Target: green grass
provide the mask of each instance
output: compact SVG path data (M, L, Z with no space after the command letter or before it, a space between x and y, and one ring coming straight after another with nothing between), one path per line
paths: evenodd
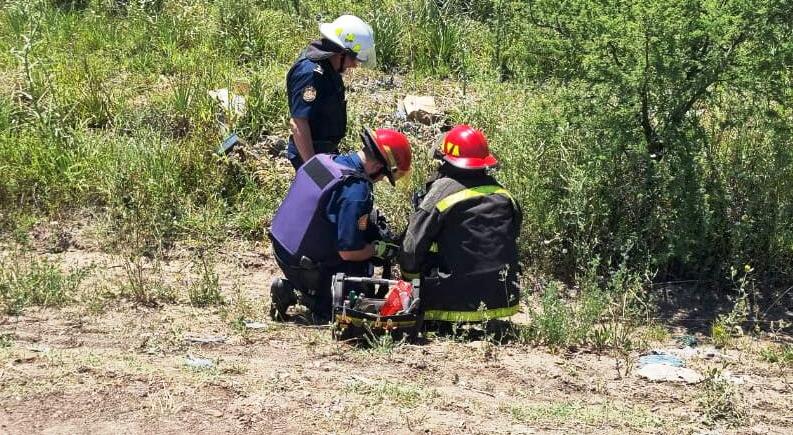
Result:
M59 265L46 259L30 258L23 255L11 255L0 259L0 309L6 315L20 315L28 306L38 306L59 307L76 300L80 284L86 277L89 271L84 268L77 268L66 272L62 271Z
M395 383L390 381L374 382L355 380L345 385L344 391L349 394L354 394L366 398L368 403L373 405L383 403L390 404L394 404L402 408L414 408L431 400L437 397L438 393L433 390L428 390L422 387L406 382Z
M737 386L731 384L723 375L720 370L714 368L707 373L705 379L700 388L699 401L703 416L706 422L713 425L720 423L732 426L741 426L749 417L749 407Z
M220 293L219 277L215 271L211 258L205 253L201 253L194 262L193 266L194 272L198 277L194 280L188 288L188 297L190 302L193 306L202 307L214 305L220 305L224 303L224 299Z
M789 344L774 344L762 348L759 353L762 359L770 363L782 366L793 366L793 345Z
M581 402L567 401L528 405L511 405L503 408L516 422L534 425L556 425L574 426L578 425L619 428L646 429L664 427L665 423L662 419L653 415L649 410L645 409L609 403L601 404L589 404Z
M350 130L344 148L358 147L353 130L363 124L407 129L416 148L416 167L409 182L395 189L377 187L376 198L398 227L404 227L413 190L420 189L433 167L425 151L434 141L393 117L394 104L369 96L369 85L397 72L406 84L393 91L395 100L408 92L437 93L451 123L467 122L483 129L502 164L498 176L524 209L520 257L531 272L585 288L586 275L603 277L596 284L648 302L636 289L651 279L698 279L728 288L724 277L731 265L749 261L766 282L757 287L761 293L789 286L793 262L793 148L790 141L791 73L785 62L793 51L786 38L790 31L790 5L779 3L764 8L738 2L716 9L710 3L655 0L620 9L609 3L575 0L563 9L553 2L433 1L428 0L306 1L202 1L8 0L0 2L0 173L0 227L22 240L30 216L47 218L89 211L105 230L105 248L130 258L158 256L178 241L196 238L197 232L218 242L228 235L260 240L293 175L286 162L264 155L259 161L224 159L212 155L222 137L220 118L253 145L267 135L288 136L284 76L300 49L317 34L317 23L346 12L359 14L375 27L381 68L350 83L351 102ZM547 312L534 324L545 342L561 345L591 341L584 324L595 324L598 295L587 290L576 313L556 304L554 295L543 299ZM249 112L235 119L224 115L206 92L223 87L246 95ZM565 315L580 315L582 320L563 321ZM660 158L652 149L663 146Z

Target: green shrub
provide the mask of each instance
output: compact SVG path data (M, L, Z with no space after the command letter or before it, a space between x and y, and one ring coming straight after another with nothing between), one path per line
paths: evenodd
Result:
M58 265L45 259L27 258L23 256L11 255L0 259L0 307L6 315L20 315L26 307L34 305L54 307L61 306L73 300L80 285L87 274L87 269L74 269L64 273Z
M188 288L188 297L191 305L199 307L222 304L224 300L220 292L219 277L215 271L210 258L204 253L199 253L198 258L193 261L193 271L199 276Z
M760 357L767 362L784 366L793 366L793 345L789 344L776 344L763 347L760 351Z
M426 78L459 80L443 87L463 87L466 98L460 107L448 107L451 122L467 122L484 129L502 165L498 177L524 207L524 225L519 249L528 269L573 286L591 276L590 262L597 258L595 277L617 275L597 282L610 299L623 290L631 301L644 279L695 279L729 289L729 267L751 260L758 284L749 305L790 284L793 274L793 154L790 112L791 3L766 0L754 2L653 1L633 4L572 0L559 8L558 2L434 1L194 1L98 0L93 2L40 0L0 2L0 179L0 207L25 215L48 216L86 208L104 219L112 245L132 247L130 255L152 254L176 239L221 228L259 239L288 186L292 171L264 156L262 165L235 165L211 155L220 140L216 105L206 97L206 90L249 83L248 114L230 125L252 143L269 134L287 136L287 109L282 78L300 50L318 34L317 23L355 12L374 25L381 70L406 72L406 91L434 92ZM432 165L417 147L415 169L408 185L378 189L377 200L399 228L405 226L412 190L420 187ZM391 107L374 110L351 106L351 125L390 123ZM578 341L573 325L551 341ZM344 146L357 143L352 127ZM200 223L196 216L207 214L214 223ZM648 310L639 303L627 316Z

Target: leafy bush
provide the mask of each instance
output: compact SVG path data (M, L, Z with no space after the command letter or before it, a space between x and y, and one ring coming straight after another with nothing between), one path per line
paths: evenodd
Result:
M219 277L214 268L214 257L211 253L209 246L208 240L203 240L200 244L192 258L191 264L191 268L196 277L192 279L188 286L188 298L192 306L203 307L214 305L223 305L225 301L221 293L219 281Z
M793 282L793 162L790 19L793 3L776 0L710 2L677 0L636 3L591 0L514 2L479 0L263 1L77 1L0 1L0 171L0 205L21 215L50 215L86 208L103 217L116 245L129 247L130 256L148 255L199 228L224 229L259 239L287 188L292 172L266 157L262 165L235 165L211 155L220 139L216 105L205 96L210 89L248 84L248 114L233 125L252 143L270 134L288 135L283 78L292 61L309 40L318 36L316 23L354 12L374 25L381 70L410 72L409 80L460 79L467 97L463 108L450 108L452 122L467 122L483 129L502 164L498 176L522 205L525 216L520 251L527 268L573 286L590 276L605 276L619 268L627 281L614 286L629 295L649 279L693 279L733 290L727 271L750 261L754 268L758 300ZM377 190L377 200L401 227L410 209L411 190L421 185L430 165L424 152L416 152L416 167L409 186ZM577 325L556 323L553 316L574 315L550 292L545 331L554 343L581 341ZM387 111L350 117L353 122L380 122ZM211 225L197 225L196 214L218 216ZM608 278L597 282L613 298Z
M777 344L773 345L767 346L760 350L760 355L766 362L777 364L784 366L793 366L793 345L789 344Z
M19 315L28 306L35 305L56 307L61 306L73 300L80 285L87 274L87 269L74 269L66 273L62 272L58 265L47 260L31 259L11 256L0 259L0 307L5 314L12 315Z

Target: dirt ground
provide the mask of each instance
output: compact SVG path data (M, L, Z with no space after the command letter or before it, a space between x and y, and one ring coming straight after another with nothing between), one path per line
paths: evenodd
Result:
M734 349L703 352L687 364L703 373L715 368L731 375L731 396L707 400L707 381L694 385L649 382L638 377L633 368L641 350L625 357L581 351L556 353L542 347L445 336L432 336L423 344L387 343L369 347L334 341L327 328L270 322L266 317L267 287L277 269L262 246L240 243L218 251L216 269L227 304L214 308L193 308L182 295L176 302L148 308L118 297L102 299L103 303L77 303L61 309L28 308L21 317L0 316L0 337L6 337L0 349L0 433L272 433L746 433L789 434L793 427L793 369L764 362L757 353L766 343L747 339ZM124 284L123 259L73 244L63 253L38 253L60 263L64 268L89 267L90 277L83 285L87 294L107 292ZM191 281L189 262L179 254L162 264L162 275L178 289ZM745 415L741 419L709 420L705 408L725 402ZM210 359L212 368L189 368L186 363L188 357ZM661 342L652 347L676 347L674 337L687 331L674 330ZM223 338L223 343L203 344L189 342L188 337ZM244 318L265 323L263 329L249 329L240 320ZM700 336L701 347L707 348L707 338ZM521 313L513 320L526 321Z

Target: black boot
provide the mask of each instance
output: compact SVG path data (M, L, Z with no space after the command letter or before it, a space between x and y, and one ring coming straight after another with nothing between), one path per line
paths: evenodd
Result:
M298 302L307 308L310 314L307 318L308 321L313 324L322 325L330 323L331 319L331 302L329 298L324 298L316 295L301 291L297 291Z
M287 318L286 312L289 307L297 303L297 298L294 291L294 288L289 281L281 278L276 278L272 281L270 293L271 298L270 315L271 319L276 320L286 320Z

